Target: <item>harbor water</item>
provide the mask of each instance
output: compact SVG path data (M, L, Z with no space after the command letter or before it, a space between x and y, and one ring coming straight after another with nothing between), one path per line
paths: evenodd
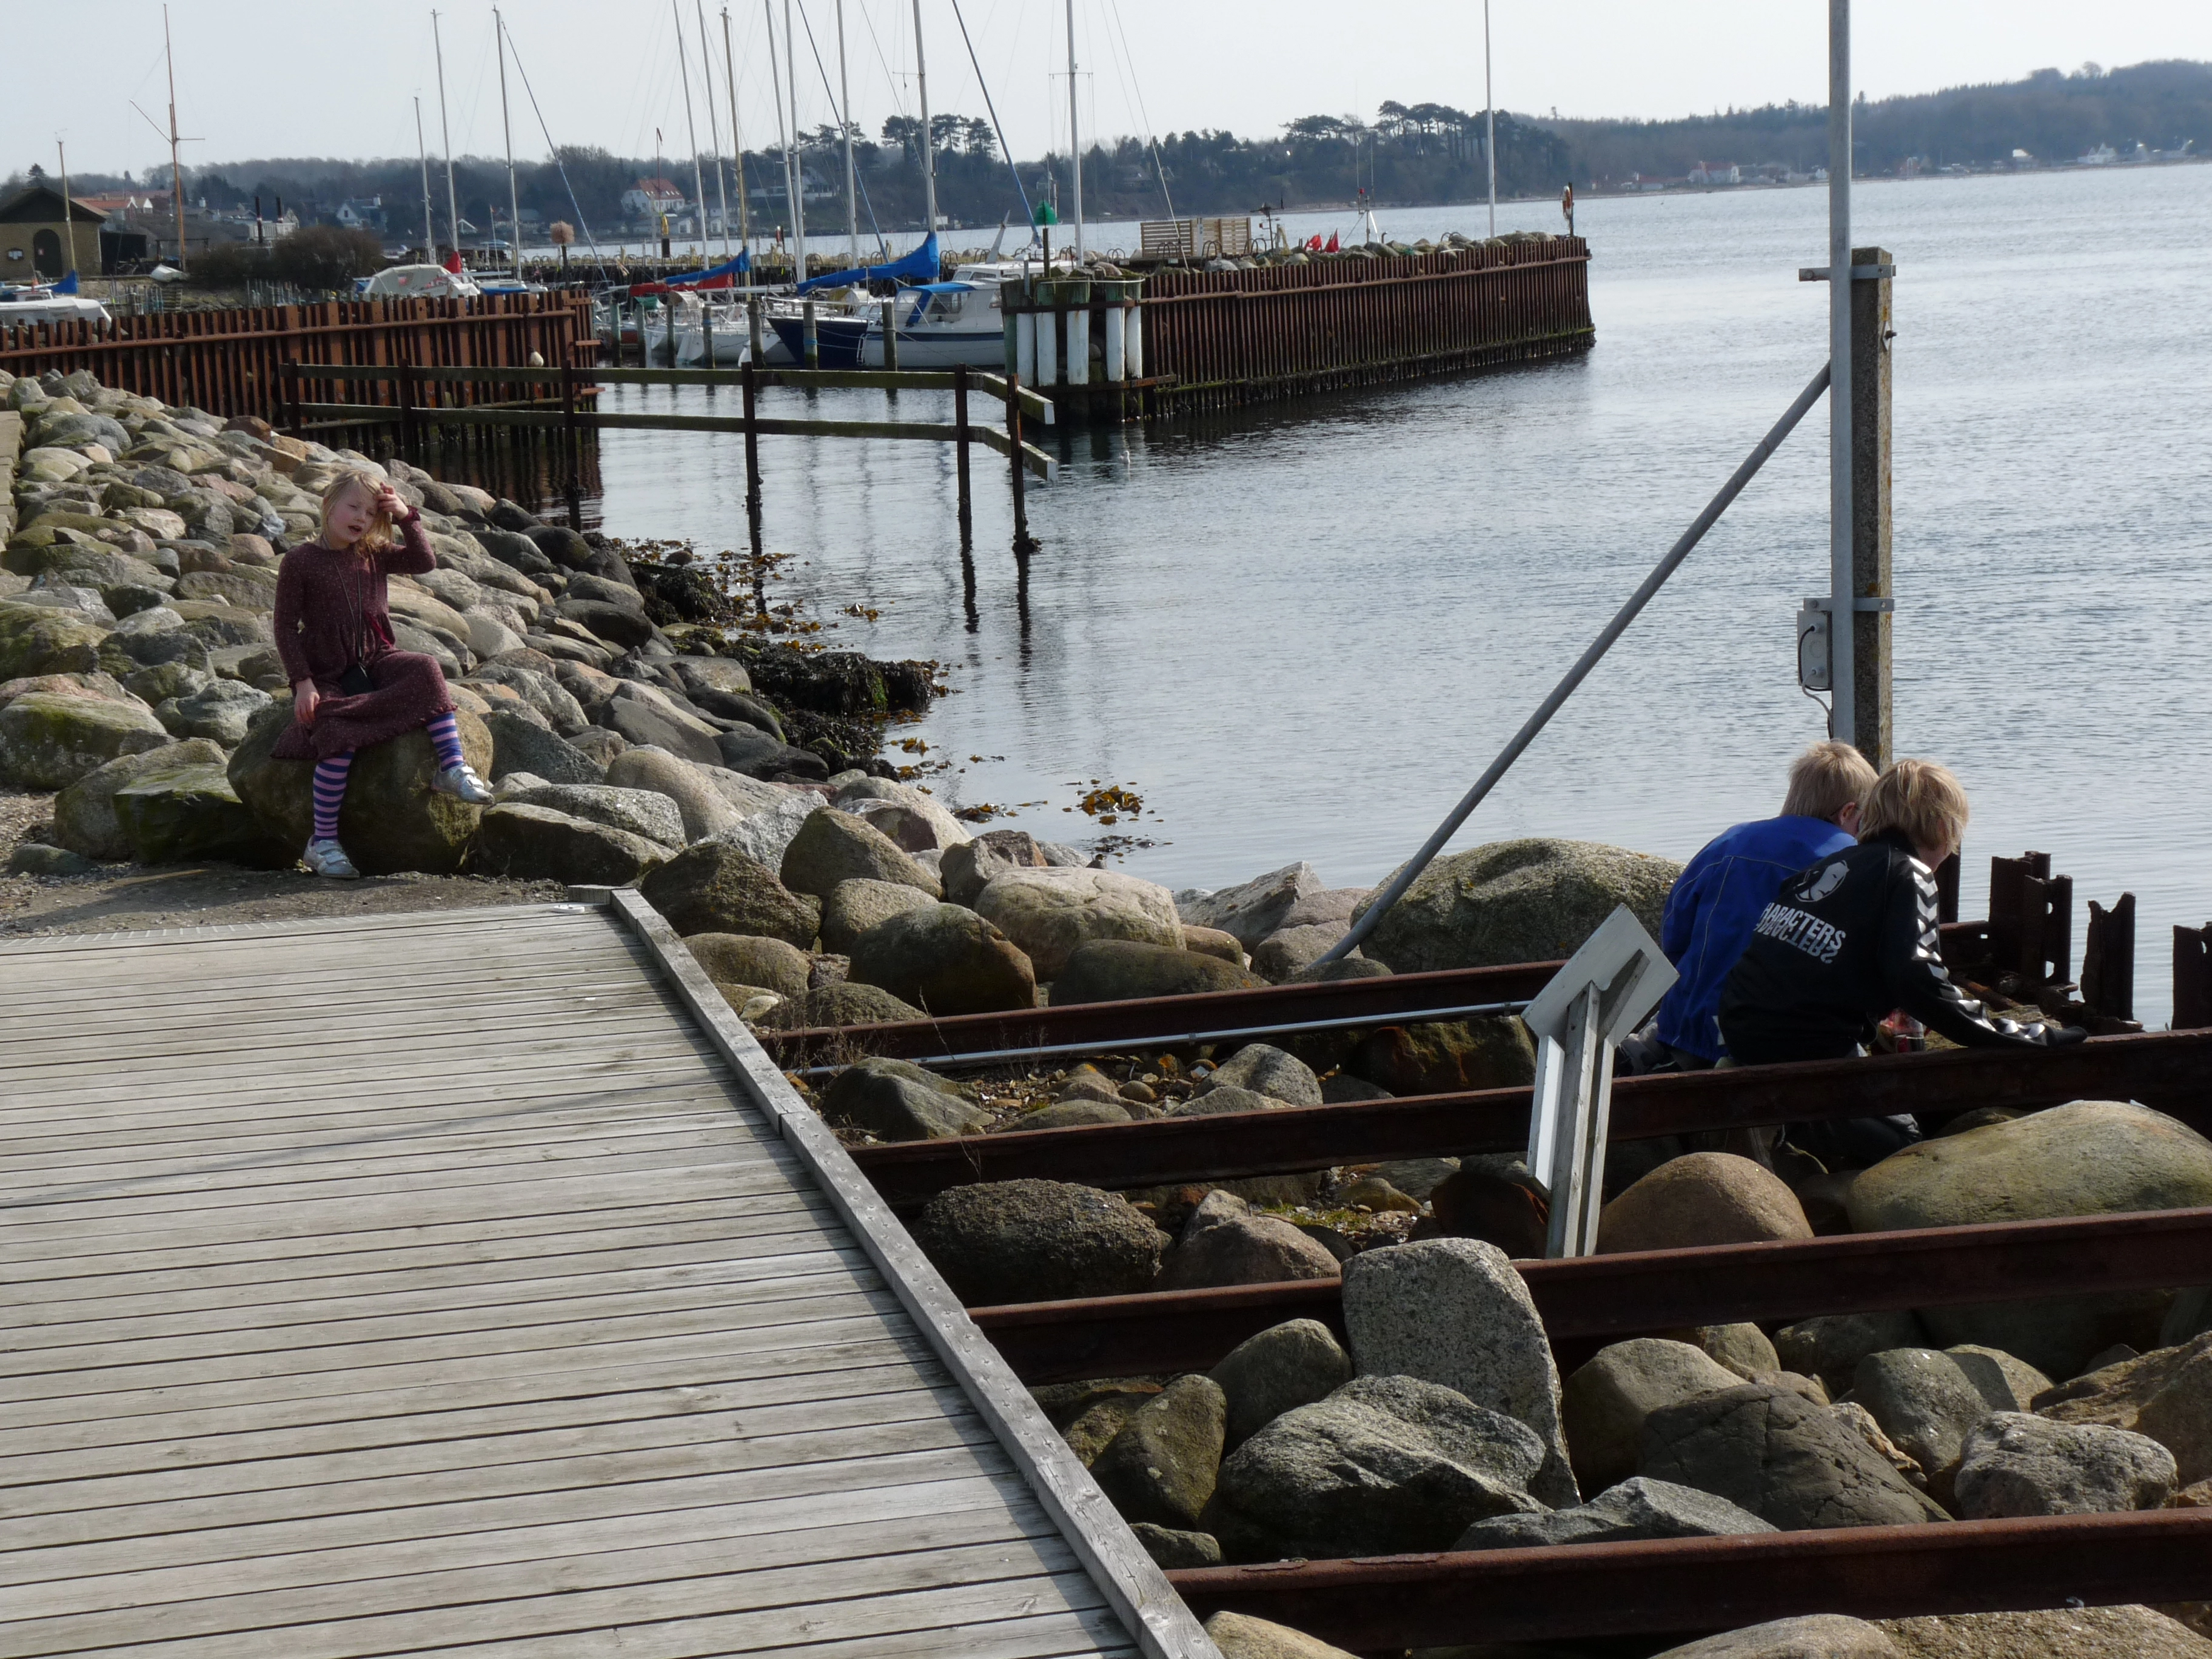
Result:
M952 805L1009 808L989 821L1078 843L1130 836L1120 867L1174 886L1220 886L1304 858L1333 886L1375 884L1415 848L1825 358L1827 289L1796 274L1825 260L1826 191L1807 189L1589 200L1577 215L1591 245L1595 350L1549 366L1413 383L1159 428L1046 432L1063 460L1058 481L1028 494L1039 552L1017 573L1003 465L978 447L972 590L959 558L949 447L887 441L764 440L767 546L794 556L787 590L841 647L939 661L953 692L909 732L927 783ZM2211 607L2212 166L1866 184L1856 193L1857 242L1887 246L1897 262L1894 403L1897 748L1953 765L1972 796L1962 913L1983 914L1990 855L2040 849L2075 881L2077 967L2083 900L2139 896L2138 1018L2166 1017L2170 927L2212 918L2204 712L2212 681L2202 620ZM1457 838L1456 847L1529 834L1590 838L1684 859L1722 826L1775 810L1790 755L1825 732L1825 708L1796 686L1795 613L1827 582L1826 405L1815 410ZM690 538L703 556L744 544L743 447L718 434L614 432L602 440L603 522L622 536ZM763 413L883 419L884 394L774 392ZM1381 214L1395 239L1484 228L1480 205ZM622 388L603 408L699 409L731 394ZM1079 802L1109 785L1142 799L1104 827ZM1499 229L1559 228L1554 204L1502 206ZM948 419L949 398L905 393L896 418ZM1293 234L1352 228L1342 214L1291 216ZM1128 246L1135 228L1104 226L1091 246Z

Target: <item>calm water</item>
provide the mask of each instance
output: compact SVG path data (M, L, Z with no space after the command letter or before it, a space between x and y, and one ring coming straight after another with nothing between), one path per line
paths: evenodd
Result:
M1304 857L1333 884L1371 884L1410 852L1824 359L1827 290L1795 273L1825 258L1825 194L1810 190L1585 203L1598 346L1576 362L1378 391L1196 425L1062 436L1060 481L1029 495L1041 552L1018 583L1002 472L979 473L973 608L963 593L949 452L916 443L764 443L769 544L803 559L793 586L851 647L942 660L955 687L917 733L960 767L934 786L955 802L1028 803L1013 823L1063 840L1101 833L1068 807L1094 779L1138 791L1147 837L1125 867L1171 884L1221 885ZM2166 1014L2169 927L2210 916L2203 617L2211 600L2212 167L2113 173L1868 185L1857 193L1858 236L1896 257L1895 530L1898 747L1952 763L1973 796L1966 913L1982 913L1990 854L2048 850L2083 899L2140 898L2139 1018ZM1720 826L1773 811L1788 757L1824 732L1824 711L1795 686L1793 613L1826 583L1825 404L1814 412L1473 821L1457 845L1534 833L1589 837L1684 858ZM619 532L742 544L743 456L735 442L702 434L611 434L604 452L605 523ZM1395 237L1480 228L1474 207L1384 216ZM882 419L879 393L817 397L817 413ZM1555 207L1501 208L1500 228L1555 227ZM710 394L653 391L607 407L684 407ZM902 418L942 418L943 400L906 394Z

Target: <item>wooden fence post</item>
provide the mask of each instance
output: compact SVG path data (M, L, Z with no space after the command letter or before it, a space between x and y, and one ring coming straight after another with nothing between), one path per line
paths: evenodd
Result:
M574 366L564 360L561 367L560 383L566 469L565 491L569 527L579 533L582 530L580 497L580 432L579 428Z
M757 364L749 358L742 370L744 438L747 482L746 507L751 553L757 562L763 553L763 501L756 406L757 378ZM759 301L751 302L756 336L758 329Z
M304 438L300 407L298 366L296 360L288 356L283 365L284 404L288 415L288 423L291 434L296 438Z
M1018 560L1024 560L1039 546L1030 532L1026 513L1024 459L1023 447L1023 429L1018 375L1007 378L1006 408L1006 428L1010 444L1011 484L1014 521L1012 548Z
M958 363L953 368L956 436L956 463L958 530L961 547L964 552L972 545L972 521L970 475L970 444L968 398L969 368L965 363Z
M420 435L416 407L416 369L411 362L403 362L399 366L398 396L401 444L403 452L411 464L420 465L422 459Z
M2124 893L2110 912L2092 899L2087 904L2088 917L2079 992L2081 1001L2094 1012L2117 1021L2132 1021L2136 933L2136 898L2132 893Z
M882 325L884 335L884 368L894 373L898 370L898 343L896 323L896 299L886 299L882 303Z

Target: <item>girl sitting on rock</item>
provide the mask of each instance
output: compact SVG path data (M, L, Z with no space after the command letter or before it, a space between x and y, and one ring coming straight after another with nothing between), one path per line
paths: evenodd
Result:
M337 841L338 822L350 765L358 749L391 740L418 726L425 728L437 755L433 789L477 805L490 801L492 794L464 757L452 699L438 663L428 655L396 649L388 607L388 575L427 573L436 562L416 511L408 507L388 482L355 470L336 478L321 498L321 537L286 553L279 570L273 621L276 644L294 690L294 720L271 750L277 759L314 759L313 836L302 856L316 875L349 880L360 874Z

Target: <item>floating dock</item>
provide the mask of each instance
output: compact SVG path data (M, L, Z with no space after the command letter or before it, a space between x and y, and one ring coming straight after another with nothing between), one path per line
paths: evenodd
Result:
M627 891L584 903L27 941L0 946L0 1155L9 1174L0 1225L9 1312L0 1398L0 1650L13 1654L364 1659L379 1655L682 1656L1215 1656L1215 1649L927 1261L656 915Z

